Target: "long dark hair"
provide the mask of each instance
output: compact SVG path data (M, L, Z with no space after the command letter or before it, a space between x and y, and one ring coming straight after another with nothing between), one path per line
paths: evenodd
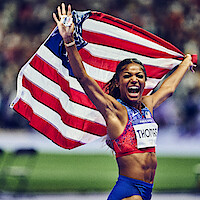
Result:
M117 64L116 71L111 80L107 83L106 82L105 89L106 93L107 93L117 99L118 98L120 97L120 91L118 87L116 87L116 80L118 83L119 79L119 76L121 72L125 69L126 65L130 64L131 63L135 63L140 65L145 75L145 81L147 80L147 76L145 68L141 61L140 61L135 58L129 58L122 60L118 65Z

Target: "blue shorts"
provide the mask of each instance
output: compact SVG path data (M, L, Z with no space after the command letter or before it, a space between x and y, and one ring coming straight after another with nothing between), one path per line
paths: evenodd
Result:
M118 182L117 180L116 184L112 190L107 200L120 200L124 198L130 197L134 195L138 195L142 197L143 199L144 200L150 200L152 195L153 184L148 183L143 181L134 179L120 175L119 174Z

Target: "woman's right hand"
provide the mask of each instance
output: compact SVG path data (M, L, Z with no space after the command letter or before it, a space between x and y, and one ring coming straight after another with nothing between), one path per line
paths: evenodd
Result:
M73 18L72 20L72 24L69 26L65 26L61 20L62 16L66 15L71 18L72 18L71 7L71 5L68 5L68 9L66 14L66 11L65 4L63 3L62 2L61 6L62 7L58 6L57 11L58 11L58 15L59 19L57 17L55 13L53 13L53 17L55 21L57 24L59 31L59 32L63 39L65 43L69 43L73 41L74 40L73 36L74 28Z

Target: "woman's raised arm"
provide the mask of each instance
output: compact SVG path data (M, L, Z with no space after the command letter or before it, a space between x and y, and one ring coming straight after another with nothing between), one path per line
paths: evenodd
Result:
M103 115L105 118L108 113L106 108L110 107L112 110L112 101L116 101L112 97L103 92L103 91L94 79L89 76L86 72L82 62L82 59L77 49L75 44L73 35L74 27L72 20L71 21L71 25L69 24L68 26L64 25L62 21L62 17L67 15L70 18L72 18L71 10L71 6L69 5L68 4L68 9L66 13L65 5L63 2L61 6L62 7L58 6L57 11L58 9L58 14L59 20L57 17L55 13L53 13L53 17L59 29L60 34L63 38L66 49L70 63L71 66L74 74L77 79L85 91L87 95L97 108Z
M190 66L193 66L191 54L187 54L185 58L174 72L165 80L157 91L153 94L148 97L147 96L148 102L151 101L151 106L154 110L156 108L169 97L175 92L175 90L181 81Z
M72 6L68 5L68 10L66 14L65 4L63 2L62 5L62 9L59 5L57 9L58 10L58 14L59 20L57 17L55 13L53 13L53 17L59 29L60 35L62 36L70 62L70 64L72 68L74 74L77 79L80 80L86 76L86 72L82 63L82 60L76 47L75 44L73 33L74 29L74 24L72 21L71 7ZM64 24L61 19L67 15L71 22L68 26L64 25Z

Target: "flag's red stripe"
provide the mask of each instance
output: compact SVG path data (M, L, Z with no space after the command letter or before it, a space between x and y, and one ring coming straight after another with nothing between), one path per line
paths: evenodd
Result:
M91 32L89 31L83 30L83 39L87 41L89 43L97 44L107 46L114 48L119 49L126 51L133 52L133 53L149 57L156 58L176 58L176 56L168 54L169 53L164 52L151 48L143 46L139 44L134 43L126 40L124 40L107 35L98 33Z
M148 65L144 65L145 69L146 69L147 77L152 78L160 79L171 70L169 69L156 67Z
M95 67L101 69L108 71L115 72L116 68L116 67L119 63L121 61L116 61L103 58L100 58L92 55L89 51L84 48L83 48L79 50L79 54L81 55L83 61L90 65Z
M144 89L142 96L143 94L143 96L147 95L151 90L152 92L152 89Z
M106 130L105 126L102 125L91 121L82 119L78 117L72 115L66 112L63 108L59 100L53 96L42 90L31 82L24 76L23 77L22 84L26 89L30 91L31 95L38 101L42 103L56 112L61 116L61 121L62 119L63 123L71 127L96 135L102 136L106 134Z
M49 123L39 116L35 114L30 106L20 99L19 100L14 106L14 110L20 114L24 117L30 122L29 124L34 128L43 134L50 139L55 143L61 147L64 148L68 149L72 149L79 146L85 144L78 141L75 141L71 139L63 137L63 136L53 125Z
M72 97L71 95L70 100L76 103L86 107L91 108L95 110L96 110L96 107L95 106L91 101L86 94L83 93L72 88L70 89L71 91Z
M131 33L139 36L150 41L154 42L167 48L177 52L183 55L184 55L180 50L170 43L155 35L133 24L129 23L125 21L114 17L100 12L92 12L92 15L89 17L92 19L110 24L125 30Z
M83 61L88 64L97 68L98 68L109 71L114 72L115 72L117 64L120 62L118 61L110 60L102 58L97 57L92 55L89 51L84 48L80 50L79 51L79 52L81 56ZM144 65L147 73L147 76L152 78L156 78L160 79L164 75L170 71L169 69L157 67L156 66Z
M39 56L35 55L35 56L30 63L31 66L42 74L48 78L52 81L56 83L60 86L62 91L64 92L69 96L70 100L85 106L91 108L96 109L96 108L89 98L88 99L87 95L81 92L77 91L72 88L69 87L69 82L60 75L57 70L47 63L42 59Z

